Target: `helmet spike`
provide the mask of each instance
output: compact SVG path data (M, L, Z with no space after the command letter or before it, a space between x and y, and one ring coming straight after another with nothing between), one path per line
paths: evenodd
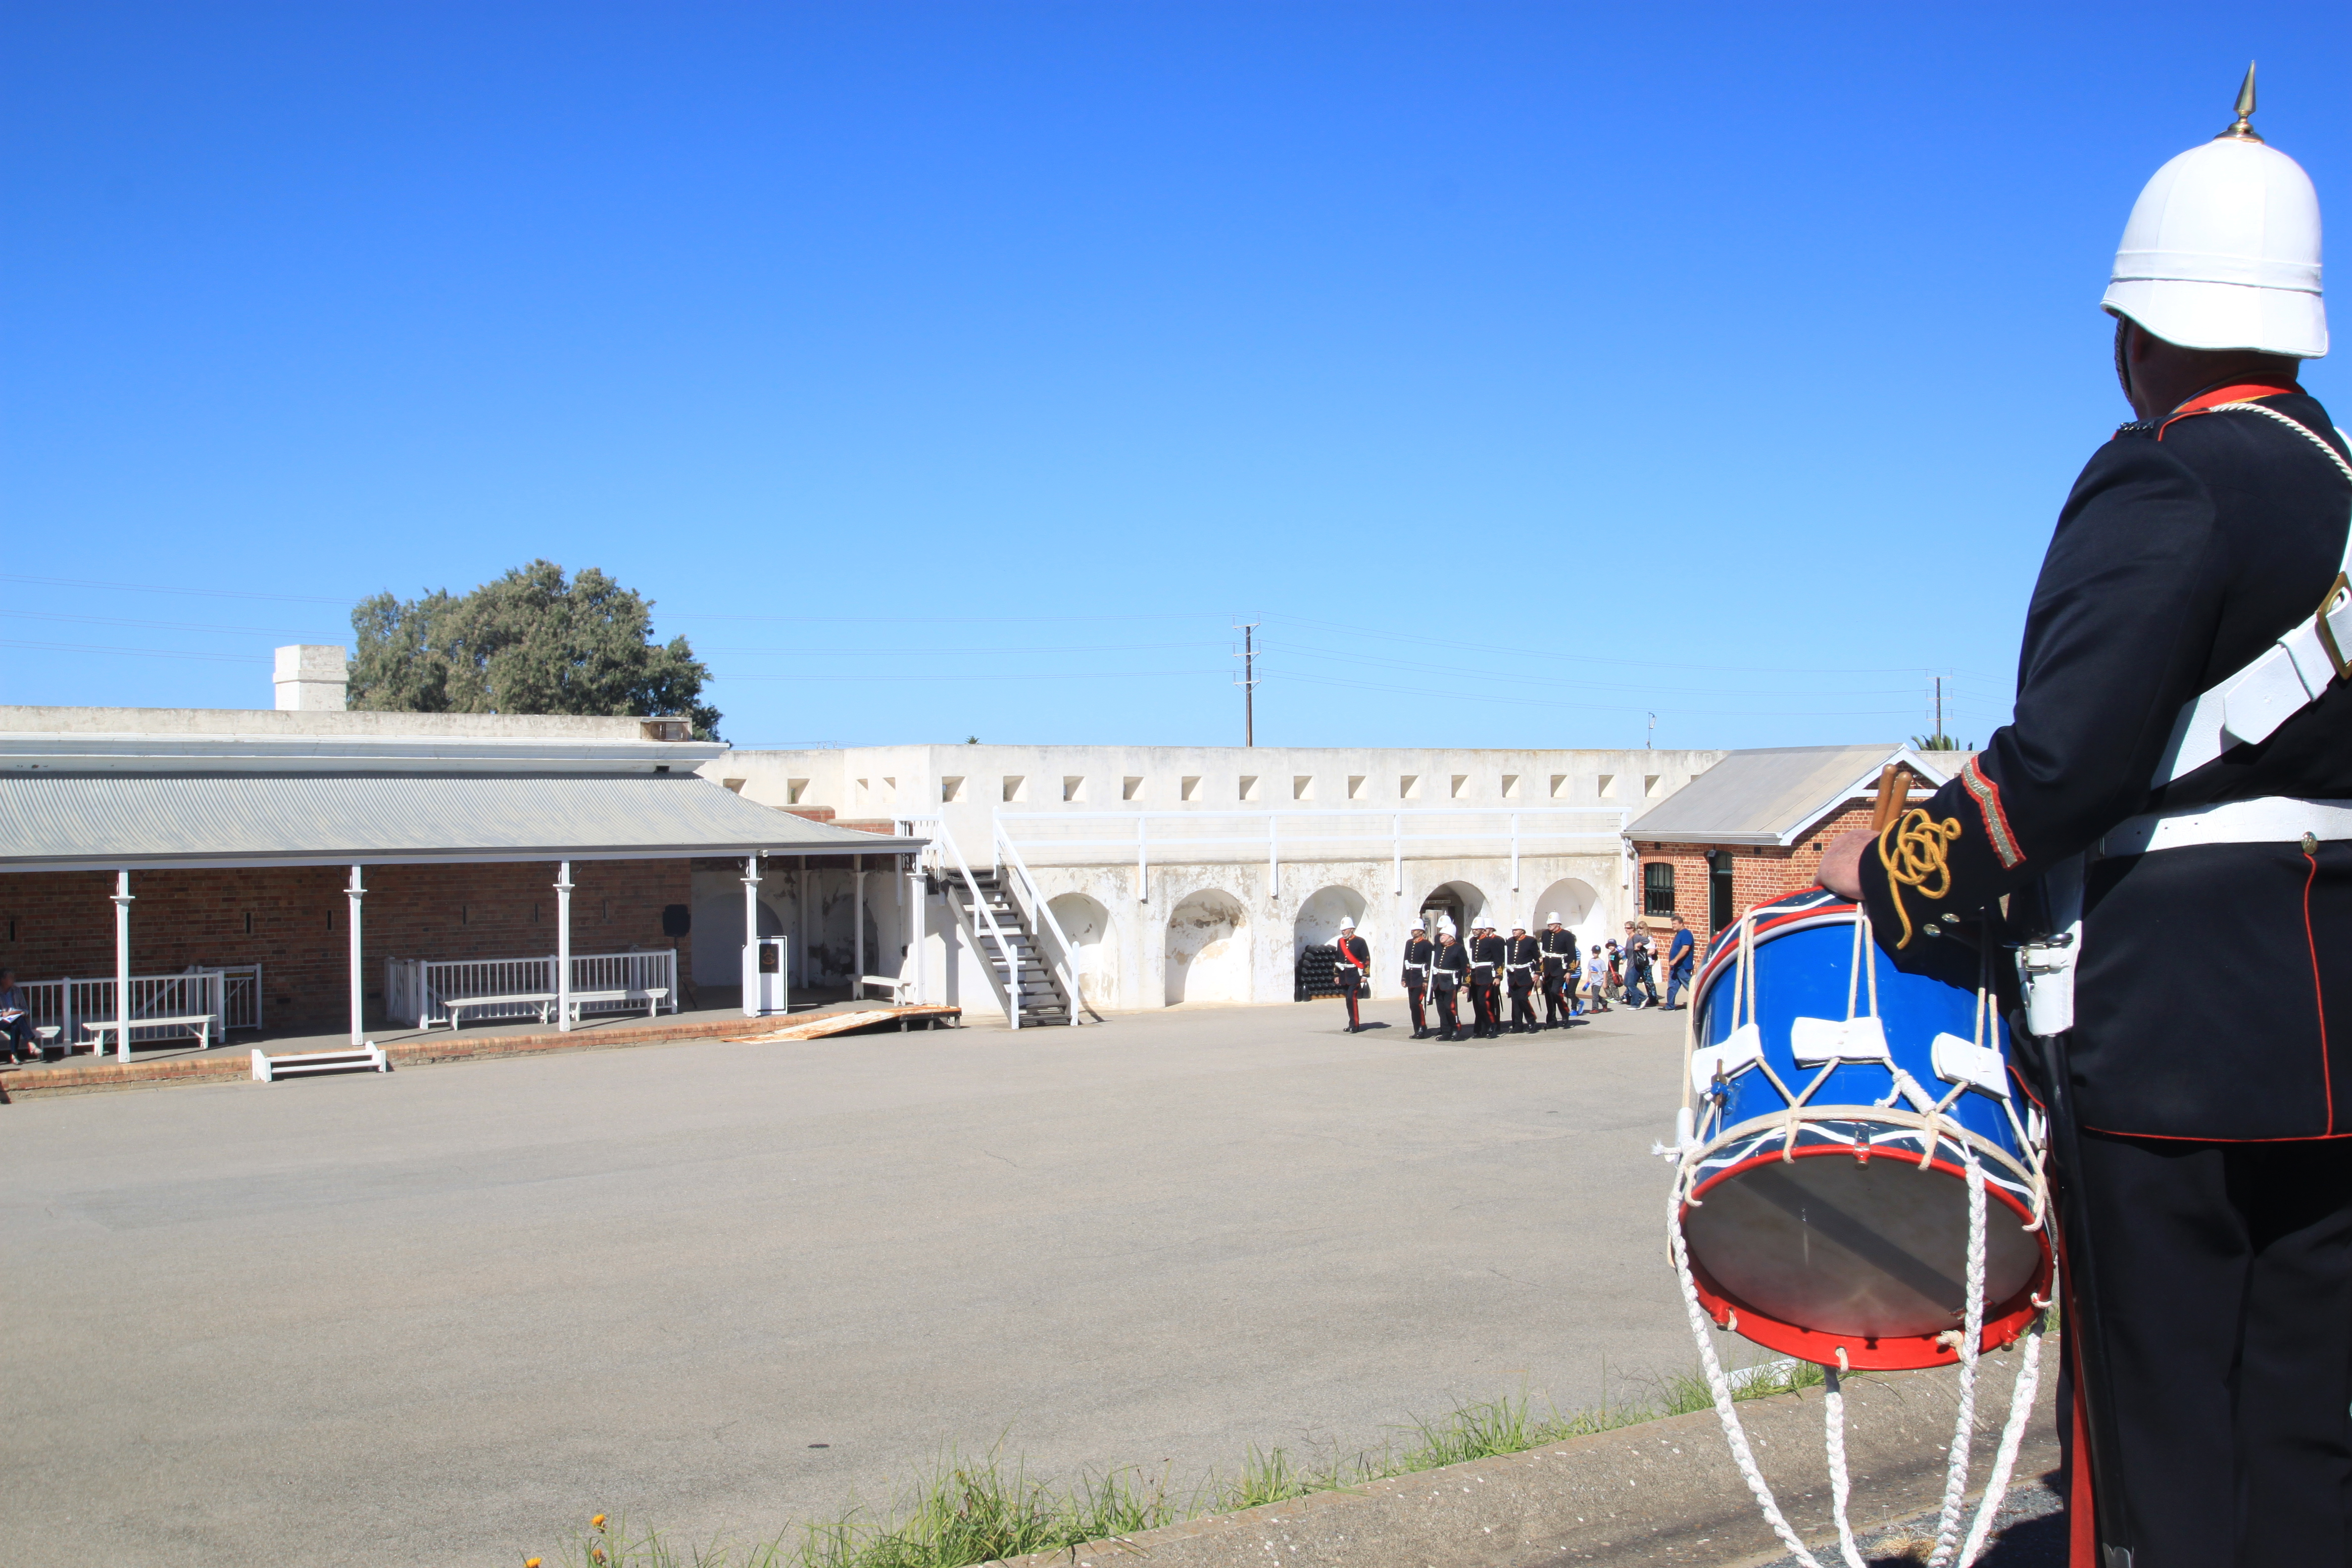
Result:
M2231 139L2261 142L2263 139L2251 128L2250 118L2256 109L2256 76L2255 64L2251 62L2237 96L2234 108L2237 119L2215 139Z

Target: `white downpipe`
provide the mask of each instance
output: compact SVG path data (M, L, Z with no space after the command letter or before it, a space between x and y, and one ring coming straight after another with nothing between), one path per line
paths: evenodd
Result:
M558 947L556 985L559 1032L569 1032L572 1026L571 996L572 989L572 896L574 886L571 878L571 863L567 860L559 862L559 876L554 885L558 905Z
M130 974L130 907L134 899L130 890L130 871L124 869L118 872L117 889L110 899L115 907L115 935L116 942L115 1018L122 1026L118 1031L118 1060L126 1064L130 1059L131 1010Z
M1021 888L1036 921L1052 935L1060 958L1055 966L1068 1001L1069 1025L1074 1027L1079 1024L1079 996L1074 964L1072 946L1045 897L1036 884L1016 846L1003 831L1001 825L992 823L1001 866L1009 865L1018 876Z
M1393 867L1394 895L1402 897L1404 890L1402 877L1402 817L1400 814L1391 814L1391 831Z
M1268 849L1269 902L1279 899L1278 815L1269 813L1268 817L1267 840Z
M355 1048L365 1043L363 1025L363 986L362 902L365 894L362 867L356 864L352 867L347 896L349 906L349 933L350 1043Z
M743 1016L757 1016L757 960L756 956L759 874L759 858L755 856L746 858L744 864L745 932L740 961L740 994Z
M1516 895L1520 889L1520 816L1515 812L1510 815L1510 827L1511 889Z
M928 933L927 930L928 899L921 855L909 858L908 893L912 906L911 924L916 969L916 1001L927 1005L930 1002L928 982Z
M1137 818L1138 836L1137 891L1139 903L1148 902L1148 881L1149 850L1148 828L1149 814L1139 813Z

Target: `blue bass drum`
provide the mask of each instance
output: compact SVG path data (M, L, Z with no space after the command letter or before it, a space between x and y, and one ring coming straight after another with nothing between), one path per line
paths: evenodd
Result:
M1753 909L1716 941L1694 988L1675 1209L1701 1304L1719 1326L1801 1360L1864 1370L1949 1365L1958 1358L1969 1270L1969 1161L1985 1178L1983 1349L2013 1342L2032 1321L2052 1276L2038 1113L2009 1069L2007 1041L1990 988L1990 944L1977 928L1943 926L1927 955L1934 974L1899 971L1877 947L1857 906L1818 888Z

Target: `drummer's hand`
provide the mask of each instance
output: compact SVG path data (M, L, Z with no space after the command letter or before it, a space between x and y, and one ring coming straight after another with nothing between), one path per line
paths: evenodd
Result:
M1843 898L1858 900L1863 892L1860 872L1863 853L1875 839L1868 829L1853 829L1842 834L1832 840L1820 863L1817 879L1822 886Z

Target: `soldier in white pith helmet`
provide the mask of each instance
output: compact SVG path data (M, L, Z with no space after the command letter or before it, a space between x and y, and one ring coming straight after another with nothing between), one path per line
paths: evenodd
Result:
M1346 1004L1349 1020L1346 1032L1358 1032L1362 1026L1360 1007L1361 997L1368 994L1370 955L1368 943L1357 934L1352 921L1342 920L1335 944L1334 977Z
M1874 833L1842 835L1822 861L1823 884L1865 901L1878 940L1899 965L1974 976L1979 957L1948 931L2002 907L2019 949L2011 1037L2035 1098L2047 1110L2060 1207L2074 1447L2068 1486L2075 1568L2344 1564L2352 1552L2352 593L2347 593L2352 450L2297 379L2298 363L2326 353L2317 198L2304 170L2254 132L2252 71L2228 129L2162 165L2131 209L2103 306L2116 319L2115 368L2136 416L2090 458L2062 511L2027 613L2013 720L1936 795ZM2228 953L2231 984L2221 987L2188 953Z
M1545 930L1537 939L1541 955L1541 984L1546 1014L1543 1028L1566 1027L1573 1013L1580 965L1575 933L1565 929L1559 912L1547 913Z

